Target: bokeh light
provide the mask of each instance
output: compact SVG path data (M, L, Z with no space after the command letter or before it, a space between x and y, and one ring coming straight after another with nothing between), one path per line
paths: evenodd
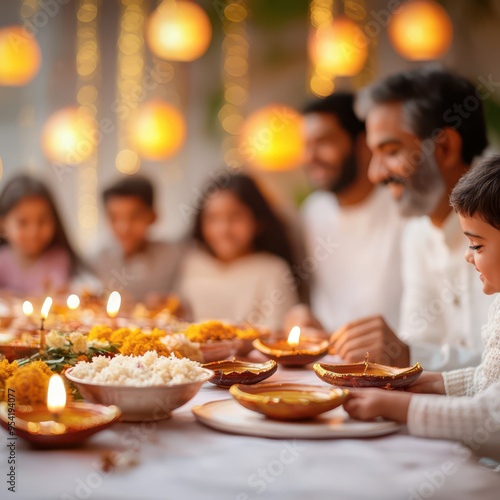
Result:
M35 38L26 33L21 26L10 26L0 29L0 85L9 86L20 86L25 85L31 81L38 72L41 64L41 52L38 44Z
M82 163L91 157L96 147L96 127L95 120L87 113L80 108L72 107L68 107L60 110L51 115L44 126L42 133L42 147L45 154L48 159L54 162L69 165L77 165Z
M395 11L388 27L388 35L397 52L407 59L419 61L436 59L445 54L451 46L453 35L453 27L449 15L443 7L434 1L424 0L407 2Z
M362 30L353 22L347 18L340 17L335 19L332 23L315 31L311 36L309 40L309 55L318 72L325 75L340 76L354 76L360 72L366 60L368 53L368 41Z
M169 104L159 100L152 100L140 106L130 122L129 135L130 142L140 156L150 160L158 160L166 158L176 153L183 144L186 134L186 128L184 118L176 108Z
M297 166L302 158L303 150L302 116L290 107L284 105L276 104L260 109L249 116L244 125L239 149L244 161L258 168L265 170L286 170Z
M212 27L207 14L200 6L193 2L185 1L166 1L161 3L149 18L146 34L147 42L152 52L160 58L176 61L192 61L202 56L209 47L212 35Z

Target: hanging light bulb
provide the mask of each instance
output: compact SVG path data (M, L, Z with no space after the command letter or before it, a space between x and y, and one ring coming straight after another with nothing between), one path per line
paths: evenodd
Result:
M428 0L417 0L405 3L394 12L388 27L388 35L395 49L404 57L411 60L419 61L436 59L444 55L451 45L453 37L453 28L452 23L445 9L436 2Z
M177 152L182 145L184 141L186 133L186 128L183 116L177 109L169 104L159 100L154 100L144 104L138 109L136 114L131 121L129 132L129 140L134 146L139 155L147 159L154 160L159 160L170 156Z
M244 125L240 149L243 160L263 170L286 170L297 166L301 159L303 154L302 116L294 110L286 106L275 104L261 109L250 115Z
M0 85L11 86L23 86L30 82L38 72L41 64L41 52L38 44L35 38L26 34L21 26L9 26L4 28L0 29Z
M207 14L200 6L193 2L187 1L178 1L166 0L160 4L150 17L147 28L146 36L149 47L154 54L163 59L177 61L192 61L202 56L207 50L211 40L212 32L212 27Z
M60 110L51 115L44 126L42 133L42 147L47 158L52 161L68 165L76 165L83 162L92 156L96 145L96 131L95 120L81 109L69 107Z
M338 17L330 24L315 31L309 41L309 53L312 61L317 67L319 72L325 74L329 74L333 76L353 76L360 72L366 60L368 53L368 42L364 33L356 24L346 17Z

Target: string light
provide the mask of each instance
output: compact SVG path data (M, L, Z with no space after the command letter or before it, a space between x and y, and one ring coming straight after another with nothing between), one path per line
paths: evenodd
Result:
M315 37L321 30L329 27L333 21L334 0L311 0L310 5L310 9L311 37ZM309 79L309 87L312 93L319 97L324 97L331 94L335 89L334 76L329 73L324 71L320 64L312 61Z
M76 69L78 77L77 94L78 111L83 116L88 117L96 123L98 110L98 96L97 85L100 74L100 53L97 22L101 0L79 0L77 11L76 62ZM80 229L79 233L82 247L89 246L96 235L98 222L97 185L98 178L97 167L98 160L97 155L97 134L86 138L89 149L88 157L78 168L78 191L77 195L78 205L78 222Z
M238 137L241 133L244 122L244 109L248 99L248 88L249 84L248 71L248 63L249 47L246 20L248 13L247 0L228 0L223 12L223 24L224 38L222 46L223 50L223 60L222 77L224 89L224 103L219 111L218 116L221 125L227 136L223 141L223 152L225 163L232 168L240 168L243 164L244 159L238 144Z
M145 69L145 46L144 42L145 12L145 0L121 0L121 13L118 40L117 77L117 92L119 107L124 111L117 113L118 137L118 151L115 161L115 167L119 172L130 175L139 171L141 165L138 153L130 143L128 135L127 125L130 114L144 97L143 81Z

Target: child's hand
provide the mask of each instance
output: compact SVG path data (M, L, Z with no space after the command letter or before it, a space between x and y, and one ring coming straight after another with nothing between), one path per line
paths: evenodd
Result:
M423 372L419 378L415 382L409 386L406 390L410 392L417 393L438 394L442 395L446 394L443 377L441 373L437 372Z
M381 389L369 389L358 389L350 390L351 397L346 401L343 406L347 413L353 418L361 420L372 420L378 417L381 417L403 423L406 423L409 403L412 395L410 394L398 391L389 391Z

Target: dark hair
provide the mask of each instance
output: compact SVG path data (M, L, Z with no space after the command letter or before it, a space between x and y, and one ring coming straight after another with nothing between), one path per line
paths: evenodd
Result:
M105 205L111 197L136 197L146 204L149 208L154 209L154 189L150 180L140 175L133 175L122 179L112 185L105 190L102 195Z
M335 116L344 130L349 133L352 139L356 139L359 134L365 131L365 123L356 116L354 109L354 94L345 92L337 92L325 98L312 101L304 107L302 113L305 115L315 113L330 114Z
M462 142L461 158L468 166L474 157L481 154L488 144L484 114L481 100L471 82L465 78L440 68L430 67L425 67L417 69L394 74L360 91L356 104L356 110L359 116L365 118L370 108L376 104L396 102L402 102L404 111L409 125L417 136L422 139L432 138L441 128L453 128L460 134Z
M292 249L285 226L276 215L252 178L244 174L232 174L226 178L215 179L207 183L203 190L197 211L192 236L199 242L207 246L202 232L202 220L204 208L207 200L219 191L228 191L235 195L242 203L250 209L259 225L259 231L256 235L253 244L256 251L268 252L283 258L291 267L294 263Z
M460 214L466 217L471 217L476 214L489 224L494 227L500 230L500 155L492 155L479 162L462 177L456 185L451 194L450 199L451 206Z
M7 182L0 194L0 218L4 217L18 204L24 199L30 197L36 197L45 200L49 206L55 221L55 234L48 247L58 247L64 249L68 254L70 258L70 271L71 275L76 274L78 270L86 270L87 266L75 251L70 243L55 204L54 198L45 184L38 180L28 175L20 175L12 178ZM4 237L0 237L0 245L8 244L8 241Z

